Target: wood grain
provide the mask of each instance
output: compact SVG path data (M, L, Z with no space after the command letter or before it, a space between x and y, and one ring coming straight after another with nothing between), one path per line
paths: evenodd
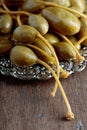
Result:
M72 121L66 121L62 118L65 113L66 108L63 100L59 90L57 92L55 98L51 97L50 92L52 91L54 83L54 79L52 79L45 81L24 81L16 79L11 77L7 77L0 75L0 130L87 130L87 69L84 70L84 71L80 73L76 73L72 75L67 79L61 79L61 82L64 87L66 93L70 102L72 109L75 114L75 119Z

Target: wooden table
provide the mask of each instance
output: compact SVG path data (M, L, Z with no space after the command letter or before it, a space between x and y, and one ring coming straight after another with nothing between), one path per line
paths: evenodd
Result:
M63 85L69 100L72 107L72 109L75 114L75 119L72 121L66 121L62 118L65 113L66 108L63 100L59 90L57 92L55 97L53 99L50 94L53 88L54 83L54 79L52 79L45 81L24 81L20 80L10 77L0 76L0 130L87 130L87 67L83 72L79 73L72 74L68 79L61 79L62 85Z

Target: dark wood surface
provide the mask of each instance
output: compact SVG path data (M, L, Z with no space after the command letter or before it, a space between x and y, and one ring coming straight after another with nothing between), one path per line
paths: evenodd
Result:
M75 119L72 121L66 121L62 118L65 113L65 105L63 100L59 91L57 91L55 98L51 97L50 92L52 91L54 83L54 80L52 79L45 81L24 81L16 79L11 77L7 77L0 75L0 130L87 130L87 67L83 72L79 73L72 74L68 79L61 79L61 82L64 88L68 98L72 107L72 109L75 115Z

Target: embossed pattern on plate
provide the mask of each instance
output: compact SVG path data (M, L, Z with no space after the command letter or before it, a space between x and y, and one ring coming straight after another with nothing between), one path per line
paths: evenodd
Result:
M23 68L20 68L13 65L10 60L5 57L4 57L0 59L0 73L4 75L10 75L14 77L19 79L30 80L37 79L41 80L45 80L51 78L52 78L52 76L49 70L48 70L43 66L38 64L38 65L31 66ZM85 58L85 61L79 64L74 63L74 61L73 60L65 61L60 62L60 64L64 70L66 70L71 74L73 73L82 71L87 65L87 47L84 47L81 51L81 56L82 54ZM55 66L51 67L55 70Z

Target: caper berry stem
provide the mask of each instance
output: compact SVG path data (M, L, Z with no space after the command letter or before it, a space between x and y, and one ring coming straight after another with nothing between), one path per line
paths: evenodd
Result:
M31 14L29 12L23 11L12 11L0 10L0 13L4 13L11 14L16 14L17 16L17 14L29 16Z
M75 46L79 45L80 44L85 40L87 39L87 35L83 36L78 42L76 42Z
M59 88L63 98L65 102L66 108L67 106L67 111L66 118L67 120L71 120L74 119L74 115L71 109L71 107L66 95L62 86L60 82L58 77L57 76L57 75L54 71L48 64L43 61L39 59L37 59L37 62L43 65L51 72L57 83L55 84L57 84L56 87L58 85Z
M9 11L9 10L6 5L5 6L4 0L1 0L1 4L3 8L7 11Z
M22 26L22 23L20 19L20 15L18 13L17 18L17 22L19 26Z
M53 91L51 93L52 96L54 97L56 93L58 86L57 82L55 82Z
M60 74L61 72L60 77L65 78L66 78L71 74L69 72L65 70L60 66ZM52 96L54 97L56 93L58 86L56 81L52 92L51 93Z
M22 26L21 18L20 14L17 14L17 21L19 26ZM17 10L20 11L20 8Z
M4 2L4 0L1 1L2 5L2 6L5 10L6 11L10 11ZM17 17L13 16L14 19L17 19L15 18Z

